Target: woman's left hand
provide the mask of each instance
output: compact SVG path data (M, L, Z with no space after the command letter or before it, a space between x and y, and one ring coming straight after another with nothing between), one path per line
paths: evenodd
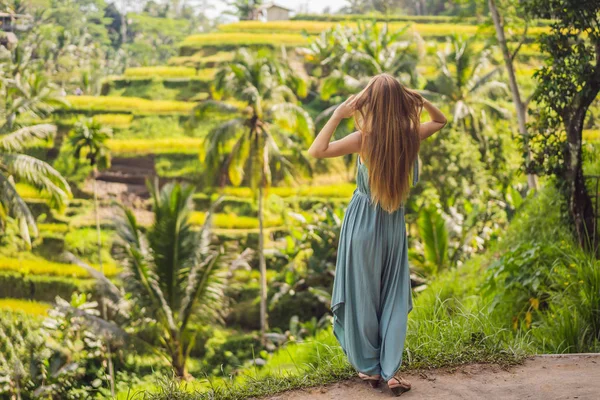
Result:
M350 97L336 108L333 115L341 119L348 118L354 115L355 107L355 103L356 95L351 95Z

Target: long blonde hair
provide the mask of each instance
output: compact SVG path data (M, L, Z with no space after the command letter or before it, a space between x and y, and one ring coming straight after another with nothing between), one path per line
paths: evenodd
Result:
M423 107L423 98L418 94L405 88L393 76L386 74L381 74L372 78L366 88L357 95L355 120L362 137L360 156L367 166L372 201L383 209L390 213L400 208L408 196L410 189L410 178L420 147L419 129L421 112Z

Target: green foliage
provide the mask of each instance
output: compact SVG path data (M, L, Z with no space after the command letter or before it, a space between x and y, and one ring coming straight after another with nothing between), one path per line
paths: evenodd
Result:
M421 209L417 222L420 237L423 242L425 259L425 272L430 275L434 274L448 266L448 254L449 240L444 218L436 208L430 206L429 208Z
M106 373L103 363L105 351L101 341L86 329L85 320L79 313L95 315L94 304L88 303L85 296L74 296L70 303L60 299L59 307L51 312L51 316L44 321L43 328L38 322L23 314L11 314L0 310L0 347L3 355L0 359L0 375L4 384L0 387L0 394L13 398L32 399L38 398L41 393L47 398L56 399L62 398L81 399L99 395L106 386Z
M79 160L83 152L93 169L105 169L110 167L110 154L106 145L107 140L112 137L112 131L102 125L97 120L91 119L82 119L76 124L74 129L69 138L74 157Z
M93 281L86 279L37 275L8 272L0 273L0 291L3 297L21 299L26 299L49 303L53 302L57 296L68 298L75 292L88 293L93 290Z

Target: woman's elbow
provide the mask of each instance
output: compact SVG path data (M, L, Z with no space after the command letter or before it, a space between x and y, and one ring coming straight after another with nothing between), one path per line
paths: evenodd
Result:
M318 158L323 158L323 153L320 151L312 147L308 149L308 155L314 158L320 159Z

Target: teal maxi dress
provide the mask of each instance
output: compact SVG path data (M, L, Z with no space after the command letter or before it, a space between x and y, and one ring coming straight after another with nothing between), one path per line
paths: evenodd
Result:
M387 382L400 368L406 335L408 313L413 309L405 220L403 206L391 214L371 203L367 167L358 158L357 173L357 186L346 211L341 228L332 298L332 311L334 316L333 331L349 361L357 371L370 375L381 375ZM417 159L412 174L412 184L417 184L419 172Z

